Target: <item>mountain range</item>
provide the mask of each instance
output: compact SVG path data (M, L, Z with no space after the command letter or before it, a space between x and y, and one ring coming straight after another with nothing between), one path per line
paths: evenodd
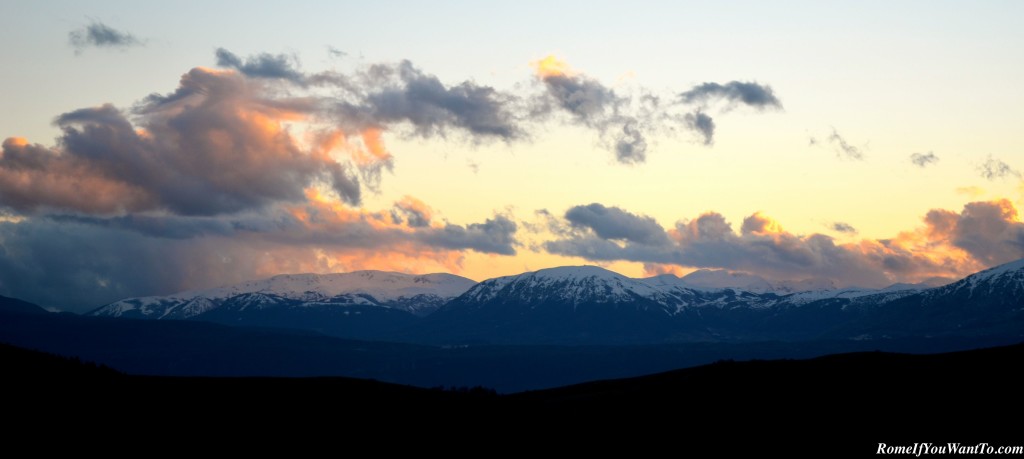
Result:
M231 325L303 329L345 338L451 345L480 344L651 344L681 342L745 342L771 340L868 339L956 335L961 336L1021 334L1024 317L1024 260L1017 260L942 286L898 284L884 289L836 288L827 282L771 283L754 275L702 270L681 278L669 274L637 280L596 266L558 267L477 282L450 274L413 275L376 271L321 275L313 274L283 275L226 287L155 297L130 298L109 304L88 313L93 316L168 320L197 320Z
M1024 259L983 271L942 287L898 286L880 290L837 289L782 292L775 285L755 291L738 287L697 285L690 279L667 275L635 280L594 266L554 268L476 282L453 275L412 275L377 272L282 276L216 289L118 301L84 315L51 312L27 302L0 296L0 342L96 362L131 374L177 376L349 376L430 387L441 385L484 386L505 392L550 387L605 378L628 377L730 359L806 358L842 352L885 350L898 352L931 353L1019 343L1024 339ZM703 277L735 278L729 273L701 273Z

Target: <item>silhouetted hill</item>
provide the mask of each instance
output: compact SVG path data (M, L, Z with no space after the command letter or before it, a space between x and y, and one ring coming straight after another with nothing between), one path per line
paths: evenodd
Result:
M70 358L42 352L25 349L6 344L0 343L0 366L2 366L6 384L11 384L18 381L28 384L44 384L55 380L76 381L108 380L124 376L113 369L90 362L84 362L77 358Z
M0 314L0 342L100 363L130 374L174 376L282 376L291 377L340 376L368 378L423 387L446 386L487 386L504 392L551 387L599 379L635 376L708 363L727 358L740 359L804 358L832 353L882 349L891 351L931 353L1019 342L1014 337L958 338L849 341L725 343L687 343L641 346L460 346L448 347L348 340L300 330L236 327L196 321L161 321L79 316L64 314Z
M17 299L8 297L0 296L0 313L13 314L46 314L50 313L38 305Z
M606 445L633 445L636 451L673 444L690 452L728 449L731 453L793 448L787 456L805 455L803 448L833 448L831 456L846 453L873 454L878 443L1010 441L1020 438L1017 423L1004 421L1006 413L1019 413L1024 401L1018 394L1024 378L1017 368L1024 355L1024 343L1012 346L943 354L911 355L875 352L835 355L805 360L725 361L703 366L630 379L600 381L553 389L499 396L485 390L448 390L426 389L348 378L184 378L128 376L35 352L0 347L5 362L18 362L18 368L76 368L59 380L16 385L20 396L8 403L8 415L36 421L60 419L63 425L98 432L116 428L119 435L175 429L205 433L223 426L295 440L324 433L343 437L355 432L385 432L389 435L428 434L438 446L472 434L527 445L543 440L558 448L596 449ZM87 423L93 414L101 412L112 421ZM715 439L733 439L734 443L716 443Z

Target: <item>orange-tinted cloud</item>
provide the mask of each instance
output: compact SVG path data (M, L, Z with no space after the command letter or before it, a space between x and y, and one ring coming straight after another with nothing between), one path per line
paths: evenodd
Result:
M482 222L460 225L432 219L430 207L413 197L404 198L389 209L374 212L345 205L332 196L311 188L306 202L228 216L187 216L163 214L130 214L119 216L52 215L0 221L0 294L29 299L47 305L87 309L124 297L166 293L195 288L211 287L274 274L302 272L336 272L360 269L377 269L410 272L460 272L466 251L498 255L515 255L517 225L507 216L497 215ZM412 213L423 221L412 223Z
M644 263L643 268L644 276L650 277L668 274L681 277L693 271L694 270L675 265L655 263Z
M985 194L985 190L983 188L975 186L967 186L963 187L959 187L955 189L956 193L975 198L979 197Z
M775 220L763 215L760 211L755 213L744 219L741 229L741 234L746 235L758 235L783 234L784 232L780 224Z
M567 62L553 55L549 55L541 59L530 62L530 66L534 69L536 75L541 78L556 77L568 77L575 74Z
M901 233L892 239L859 241L839 244L832 237L821 234L799 235L785 231L779 223L760 213L746 217L738 234L720 213L709 212L691 220L683 220L667 231L669 242L611 239L594 230L609 222L595 221L545 245L545 249L551 253L581 257L597 261L633 261L645 263L651 272L666 272L658 266L676 266L688 268L720 268L751 272L768 278L783 279L829 278L840 284L879 287L896 282L920 282L938 277L956 278L990 266L1024 258L1024 226L1015 207L1007 200L968 203L960 213L938 209L929 212L918 229ZM641 224L642 218L616 208L614 224L622 226L622 215L633 216L635 225Z
M349 167L325 156L301 149L282 122L301 119L308 104L301 100L263 98L260 88L234 72L196 68L183 76L178 90L166 96L151 96L137 108L139 126L135 126L121 111L110 105L72 111L56 118L63 132L56 148L26 145L22 140L5 140L0 170L0 204L23 212L54 211L108 214L144 211L165 211L185 215L217 215L265 208L275 203L302 201L304 189L312 183L325 182L350 204L360 202L360 185Z

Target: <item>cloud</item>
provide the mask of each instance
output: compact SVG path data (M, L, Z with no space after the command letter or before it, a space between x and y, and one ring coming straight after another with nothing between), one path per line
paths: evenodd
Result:
M652 134L680 127L699 133L709 145L715 129L712 119L690 106L680 114L643 90L640 95L622 93L556 63L537 75L544 94L501 90L471 81L446 82L406 61L365 66L351 71L304 72L295 56L268 53L240 56L220 47L214 56L219 69L199 67L187 71L172 92L151 94L127 109L107 104L73 110L55 117L60 133L54 145L42 145L17 137L5 138L0 153L0 292L53 306L86 308L127 296L167 293L183 289L209 287L283 272L319 272L374 269L457 271L466 252L513 255L522 244L515 238L521 225L502 213L474 222L452 222L411 195L381 210L362 208L365 190L375 191L397 159L384 143L389 135L462 140L471 143L529 141L531 129L559 114L570 122L593 130L621 163L644 162ZM649 217L597 204L575 208L563 218L546 213L547 229L567 241L588 237L611 244L604 251L636 246L638 259L653 258L673 241L671 234ZM91 46L118 46L142 44L128 33L92 35L86 27L80 37Z
M826 142L831 145L837 156L836 157L857 160L863 160L863 153L860 148L849 143L845 138L841 136L835 128L832 128L831 134L826 138ZM811 136L809 143L811 147L822 143L817 139Z
M730 81L724 85L712 82L706 82L680 94L679 97L683 103L690 104L698 103L702 104L717 100L723 100L732 105L740 104L759 109L782 109L782 103L775 95L771 87L753 82Z
M546 90L545 95L533 110L536 114L544 114L557 110L567 113L571 122L597 131L603 142L610 146L619 162L627 165L645 162L648 143L646 139L645 128L649 123L649 114L632 107L632 99L621 95L596 80L574 71L564 62L551 55L543 59L532 63L537 76L543 84Z
M459 131L472 138L522 135L514 124L502 125L505 106L490 89L468 83L448 87L408 64L381 67L382 80L367 79L372 69L329 82L317 81L284 56L260 55L243 59L223 51L217 57L228 69L194 68L181 77L179 86L170 93L149 95L126 111L108 104L70 111L55 118L61 133L53 147L14 137L4 139L0 153L0 294L82 311L127 296L168 293L185 289L210 287L283 272L324 272L373 269L458 272L467 251L512 256L517 250L517 224L506 214L463 224L448 222L426 204L410 195L380 211L362 209L364 188L373 189L395 160L382 141L386 129L412 125L414 133L433 137ZM319 89L342 82L351 86L327 97ZM339 106L356 107L356 118L342 118Z
M616 207L607 207L597 203L570 208L565 214L565 218L572 227L590 229L599 237L606 239L624 240L641 244L661 244L668 241L667 235L663 228L651 217L633 214Z
M940 159L933 152L929 152L927 153L914 153L910 155L910 159L912 163L919 167L924 168L931 164L937 163Z
M978 166L978 170L983 178L990 180L993 180L1010 176L1020 178L1021 176L1020 172L1014 169L1006 163L998 159L994 158L991 155L987 157L985 162Z
M412 227L424 227L429 226L432 216L432 210L425 204L421 201L411 196L406 196L394 206L401 214L405 215L407 224Z
M968 196L972 198L976 198L981 196L985 194L985 190L983 188L975 186L968 186L964 187L957 187L955 190L956 193Z
M679 102L686 105L698 104L700 108L681 117L683 125L701 136L703 144L709 146L713 144L714 140L715 123L713 119L705 110L710 102L725 101L724 111L729 111L741 105L751 107L761 111L771 109L782 109L781 101L776 97L771 87L752 82L731 81L723 85L718 83L708 82L695 86L691 89L680 94L678 98Z
M372 212L349 209L335 203L314 201L310 203L227 217L134 214L115 217L60 215L40 216L15 222L0 220L0 294L82 312L124 297L170 293L187 289L213 287L286 272L341 272L359 269L379 269L412 272L459 272L465 251L507 255L516 254L516 225L508 216L497 215L482 222L469 224L437 223L413 227L392 219L390 211Z
M698 133L702 136L704 145L710 145L713 143L715 127L715 123L711 117L699 111L686 114L684 119L687 126L692 130Z
M447 224L442 227L417 235L417 239L432 246L453 249L469 249L484 253L493 253L503 255L516 255L514 234L517 229L516 223L506 216L498 215L492 219L488 219L483 223L476 223L463 226Z
M93 21L92 23L79 29L71 31L68 35L69 43L76 51L76 53L81 53L86 47L109 48L126 48L136 46L143 46L144 42L127 32L117 30L97 21Z
M595 231L596 225L572 225L576 231L562 234L542 246L551 254L581 257L596 262L627 261L640 262L650 266L675 266L683 268L719 268L751 272L771 279L799 279L827 277L839 284L881 287L896 282L919 282L935 277L959 277L986 267L1024 257L1024 223L1019 221L1017 211L1008 200L969 203L960 213L944 210L933 210L926 215L921 228L901 233L892 239L864 240L840 244L831 237L821 234L797 235L784 230L779 223L758 212L744 219L738 233L721 213L709 212L691 220L681 220L673 228L645 227L643 234L658 234L659 228L668 238L629 239L622 236L623 232ZM615 216L600 221L639 221L635 215L621 209L615 208ZM832 227L847 229L849 225Z
M828 226L831 230L842 233L852 234L856 234L857 230L851 225L846 223L840 222L835 222Z
M726 101L723 110L727 111L741 105L763 110L783 108L770 87L755 83L734 81L724 84L706 83L680 94L669 103L664 103L649 91L641 88L637 95L617 91L588 76L576 71L563 61L552 55L532 63L537 77L545 89L544 95L534 102L532 113L536 116L543 116L555 112L567 114L569 122L597 131L603 145L613 151L618 162L625 164L637 164L646 161L650 135L675 131L679 128L696 133L704 145L713 145L715 122L705 109L710 101ZM681 106L685 109L685 113L679 113Z
M235 69L247 76L256 78L283 79L301 84L305 83L306 76L298 70L297 57L281 54L260 53L244 59L223 48L217 48L215 54L218 66Z
M385 125L395 123L407 123L414 127L416 133L424 137L444 136L451 130L459 130L472 135L474 139L495 139L509 141L524 137L525 133L513 108L518 100L516 96L468 81L452 86L446 86L434 75L426 74L407 60L393 66L378 65L369 70L370 79L365 74L363 80L369 82L360 87L357 104L342 103L338 105L336 113L345 119L365 125Z
M282 124L286 120L302 119L307 106L303 100L266 99L259 89L237 73L213 71L197 68L182 76L180 88L166 96L152 96L136 108L139 123L133 124L122 111L110 105L76 110L59 116L55 123L63 130L56 148L47 148L17 139L6 139L0 164L0 204L25 213L50 210L108 214L163 210L182 215L216 215L263 208L277 202L296 202L305 199L304 189L316 183L324 183L346 202L357 205L361 199L360 184L349 165L342 164L325 153L303 149Z
M616 135L615 146L616 159L621 163L636 163L645 161L647 149L647 142L636 121L629 121L621 126L621 133Z
M929 213L926 219L934 233L932 237L939 238L965 251L985 266L989 266L1024 258L1024 224L1020 221L1018 211L1008 199L985 202L974 202L966 204L962 212L958 214L948 211L934 210Z
M317 113L330 118L339 127L349 132L381 131L391 127L410 126L415 134L425 138L444 137L454 133L463 133L472 142L492 140L512 141L526 137L518 96L469 81L451 85L444 84L434 75L426 73L407 60L394 64L375 64L364 69L347 74L334 71L307 73L301 71L296 57L283 54L261 53L243 58L223 48L218 48L215 53L219 66L234 69L249 77L290 82L301 87L314 86L340 89L333 97L318 99Z
M327 51L329 56L335 58L340 58L345 57L349 54L336 47L332 46L327 46Z

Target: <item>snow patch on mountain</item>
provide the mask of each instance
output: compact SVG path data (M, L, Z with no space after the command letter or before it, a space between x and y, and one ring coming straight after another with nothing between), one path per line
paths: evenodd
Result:
M217 307L226 300L241 295L260 294L308 302L322 301L342 296L349 296L361 298L347 303L374 304L407 310L414 313L428 313L448 300L461 294L477 283L469 279L446 273L417 275L380 271L357 271L349 273L317 274L285 274L218 288L186 291L166 296L153 296L125 299L112 303L93 311L90 315L109 316L126 316L165 319L185 319L194 317Z

